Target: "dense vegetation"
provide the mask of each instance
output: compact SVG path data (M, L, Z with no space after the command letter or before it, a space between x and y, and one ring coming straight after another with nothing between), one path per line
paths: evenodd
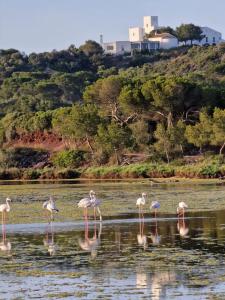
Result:
M20 172L14 178L23 176L27 171L27 178L38 178L49 171L59 173L62 167L72 174L64 177L76 177L80 171L100 166L125 165L139 162L148 164L150 169L156 165L171 169L169 175L186 175L178 170L186 161L186 156L201 157L218 154L222 157L225 150L225 44L206 47L182 47L175 49L145 53L136 53L132 56L127 55L115 57L104 54L101 47L96 42L88 41L78 49L71 45L67 50L26 55L14 49L0 50L0 160L0 178L5 178L10 167L13 172ZM213 169L214 163L210 163L212 172L206 176L223 176L223 159L218 158L216 165L218 173ZM174 160L179 161L175 171ZM200 164L205 166L202 160ZM194 158L190 163L194 163Z

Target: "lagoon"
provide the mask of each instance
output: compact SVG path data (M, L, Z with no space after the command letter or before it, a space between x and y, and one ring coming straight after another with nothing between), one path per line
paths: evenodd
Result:
M13 198L13 202L6 229L6 239L12 250L0 251L0 299L139 299L222 299L225 292L225 265L224 261L225 247L225 186L221 184L196 184L190 183L156 184L150 185L149 180L126 182L87 182L75 184L17 184L1 186L1 203L7 195ZM82 217L82 211L77 210L76 203L93 188L102 202L103 224L90 219L88 229L88 237ZM43 214L42 203L50 195L54 195L60 212L49 225ZM143 191L148 194L148 202L145 209L145 218L140 220L135 205L137 196ZM177 220L176 207L179 201L185 201L190 206L184 220ZM157 199L162 205L156 220L149 209L151 201Z

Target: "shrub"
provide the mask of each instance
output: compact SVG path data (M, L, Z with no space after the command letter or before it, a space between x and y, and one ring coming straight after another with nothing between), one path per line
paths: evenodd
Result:
M64 168L76 168L82 165L86 161L87 153L83 151L79 150L65 150L55 154L52 158L53 165L57 167Z
M44 150L38 149L26 148L20 147L22 148L16 148L4 149L0 150L0 167L5 168L10 168L14 167L19 168L27 168L31 167L44 160L46 161L48 158L48 152Z

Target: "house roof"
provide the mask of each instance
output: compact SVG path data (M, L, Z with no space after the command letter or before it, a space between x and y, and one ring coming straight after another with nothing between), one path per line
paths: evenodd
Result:
M177 38L175 36L169 33L161 33L157 34L157 32L155 35L150 37L149 39L157 37L159 37L163 39L165 38L169 39L168 38L172 39Z

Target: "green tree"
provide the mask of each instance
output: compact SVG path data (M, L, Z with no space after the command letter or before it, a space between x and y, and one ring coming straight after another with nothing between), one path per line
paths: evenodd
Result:
M157 151L162 154L164 153L166 157L168 163L170 162L171 156L180 151L183 155L183 147L185 144L186 140L184 135L185 131L185 126L183 122L178 120L177 124L174 125L166 128L165 124L159 123L158 122L157 127L155 133L154 131L154 135L157 141L154 145L154 146L156 150Z
M202 40L203 36L202 35L202 31L200 27L193 24L183 24L176 28L176 34L180 42L185 42L186 45L187 41L191 41L191 45L193 42L193 40L198 40L198 41Z
M122 127L118 124L114 122L113 122L106 126L102 124L99 125L96 138L96 142L98 146L102 148L102 150L106 152L110 155L115 154L116 159L118 166L121 162L121 155L122 151L133 144L133 141L130 129L127 127Z
M199 116L199 122L194 125L187 125L185 135L189 143L194 144L195 146L200 148L200 151L202 151L202 147L210 144L212 135L212 120L210 116L205 112L201 112Z
M222 110L218 108L217 107L214 111L212 121L212 133L211 144L213 145L220 146L220 150L219 151L220 155L221 155L225 146L225 110Z
M153 37L157 34L168 33L174 36L176 36L176 34L177 34L175 30L169 26L165 26L167 27L161 27L158 29L156 29L152 31L148 34L146 35L147 39L149 37Z
M103 53L103 49L100 44L99 44L96 42L92 40L89 40L85 42L85 44L80 46L79 50L84 52L87 56L91 56L99 54L102 54Z

